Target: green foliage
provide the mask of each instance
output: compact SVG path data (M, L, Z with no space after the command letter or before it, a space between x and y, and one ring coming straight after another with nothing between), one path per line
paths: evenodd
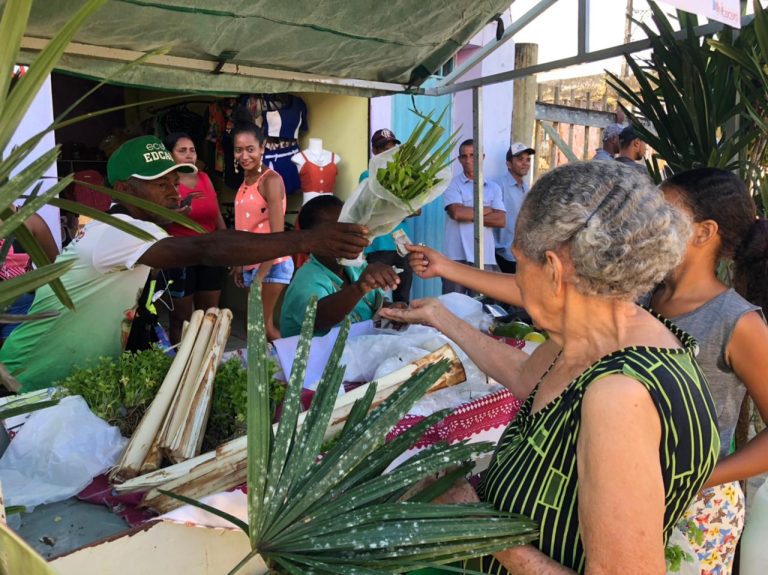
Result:
M203 451L208 451L214 449L223 443L236 437L244 435L246 431L247 407L247 372L238 358L232 358L218 366L214 382L213 401L203 445ZM274 359L270 358L269 362L270 394L271 413L274 415L276 408L283 400L285 393L285 384L273 378L278 368Z
M409 203L422 197L441 180L438 177L439 172L450 165L450 155L457 142L458 130L442 144L438 145L445 131L440 123L447 110L447 106L436 120L432 120L432 112L425 116L413 111L422 118L407 140L394 154L391 162L385 167L379 169L376 175L378 182L396 197L400 199L414 212Z
M674 573L679 571L682 565L683 561L688 562L693 561L693 557L687 553L678 545L673 545L665 547L665 558L668 572Z
M529 519L497 511L489 504L439 505L417 500L399 501L403 494L424 478L449 468L460 467L463 474L471 468L470 459L493 450L491 443L433 445L390 472L383 473L399 456L411 447L427 428L446 416L446 412L435 413L386 444L386 433L449 367L445 360L422 369L373 410L375 383L353 407L335 443L322 458L318 458L344 372L340 362L350 323L343 324L303 423L299 426L300 394L305 374L316 310L316 297L309 301L278 428L274 435L269 415L268 357L259 290L250 290L248 318L248 524L222 512L177 495L180 500L199 506L231 521L249 535L253 551L231 571L235 573L258 553L275 570L288 573L357 573L378 574L402 572L436 564L445 564L527 543L539 537L537 526ZM450 487L450 481L442 481L428 496L435 497Z
M109 423L118 426L122 434L127 437L131 436L156 394L173 360L158 347L134 353L123 353L117 359L101 357L92 366L78 367L65 379L59 383L66 393L72 395L81 395L94 413Z
M743 158L758 146L765 146L765 132L755 122L747 121L750 102L745 100L739 86L740 68L720 50L714 48L710 39L697 37L694 32L697 16L679 11L678 18L685 35L681 40L674 37L675 31L662 10L654 3L650 3L653 21L659 33L646 24L638 22L650 40L652 50L649 59L626 56L627 62L639 85L639 89L633 88L616 75L609 73L609 83L625 103L622 107L642 138L655 150L651 163L651 175L658 183L663 177L658 166L658 160L664 160L673 172L706 166L739 171L744 178L757 177L757 172L750 172ZM746 26L736 38L729 27L720 32L717 39L719 45L738 53L752 50L754 32ZM764 92L759 100L764 101Z

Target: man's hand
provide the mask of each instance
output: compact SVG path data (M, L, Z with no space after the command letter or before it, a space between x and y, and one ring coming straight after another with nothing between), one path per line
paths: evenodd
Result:
M240 288L245 288L243 277L243 266L233 266L230 270L230 275L232 275L235 285Z
M303 231L309 251L321 256L354 259L371 243L365 238L369 230L365 227L357 224L341 223L334 223L329 225Z
M395 290L400 282L398 275L390 265L384 264L379 262L375 262L367 266L358 280L357 285L361 290L363 295L377 288L385 290L391 289Z

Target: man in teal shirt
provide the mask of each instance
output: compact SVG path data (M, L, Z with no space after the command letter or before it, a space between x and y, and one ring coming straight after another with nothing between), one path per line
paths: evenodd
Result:
M308 302L313 295L318 297L317 311L314 335L323 335L349 315L353 323L372 319L384 302L382 290L395 289L399 283L398 275L389 264L375 263L358 267L343 266L334 258L311 253L310 259L297 270L285 294L280 313L280 331L283 338L299 334ZM333 224L338 220L343 202L333 195L325 194L314 198L302 207L298 217L300 230L318 229Z

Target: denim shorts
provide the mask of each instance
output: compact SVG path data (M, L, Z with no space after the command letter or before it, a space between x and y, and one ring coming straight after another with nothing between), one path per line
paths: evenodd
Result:
M294 270L294 264L292 258L289 258L284 261L273 265L267 275L263 280L263 283L268 283L289 284L292 278ZM250 287L260 268L254 268L243 272L243 280L245 287Z

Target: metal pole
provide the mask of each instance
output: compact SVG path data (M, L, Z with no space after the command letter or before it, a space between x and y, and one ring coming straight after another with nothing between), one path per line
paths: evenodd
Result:
M589 24L590 0L578 0L578 42L577 51L580 56L589 52Z
M473 129L474 151L474 191L473 195L474 217L474 265L480 269L484 269L484 192L482 182L484 181L483 174L483 134L482 123L483 119L482 108L482 86L472 88L473 102Z

